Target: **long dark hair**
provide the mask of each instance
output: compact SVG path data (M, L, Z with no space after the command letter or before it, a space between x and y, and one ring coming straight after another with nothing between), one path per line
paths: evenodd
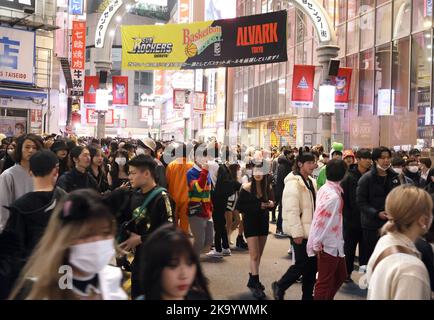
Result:
M263 202L267 202L269 201L269 197L268 193L270 186L270 179L268 174L264 174L263 179L262 179L260 184L262 193L262 197L259 199ZM261 169L262 171L262 165L255 165L253 169L252 179L251 186L251 192L254 196L258 197L257 190L257 184L255 179L254 178L254 170L257 169Z
M142 249L144 259L138 260L139 266L138 281L140 294L144 294L146 300L161 300L163 292L162 283L162 272L164 268L170 266L173 260L178 260L183 256L188 261L196 266L196 275L190 290L195 292L207 299L212 299L208 287L208 282L203 273L197 256L194 251L191 242L183 232L171 224L168 224L161 227L152 234L145 243Z
M112 178L113 179L119 179L119 166L116 162L115 160L117 156L125 157L126 159L127 164L128 162L128 154L127 150L123 149L119 149L114 153L113 153L111 166L110 175ZM128 166L129 165L125 164L124 168L124 172L127 176L128 174Z
M93 158L97 156L100 151L103 155L103 159L104 158L104 154L101 148L97 145L91 144L93 145L89 145L88 148L90 154L91 160L91 165L89 168L90 171L93 162ZM104 176L106 172L105 166L103 161L102 165L98 167L99 175L103 175Z

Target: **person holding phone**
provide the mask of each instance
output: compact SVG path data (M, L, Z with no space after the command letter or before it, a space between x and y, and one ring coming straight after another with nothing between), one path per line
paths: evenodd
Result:
M236 207L243 215L244 228L245 236L247 240L250 258L250 267L249 280L247 286L252 292L255 299L265 299L264 287L259 280L259 268L262 256L266 243L269 230L268 213L275 205L274 193L270 182L268 173L262 165L256 164L253 170L253 177L252 181L244 184L241 189Z

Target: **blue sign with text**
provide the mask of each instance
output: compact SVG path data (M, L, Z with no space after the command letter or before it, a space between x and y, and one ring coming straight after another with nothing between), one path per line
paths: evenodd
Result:
M84 0L70 0L70 14L75 15L81 15L83 14Z

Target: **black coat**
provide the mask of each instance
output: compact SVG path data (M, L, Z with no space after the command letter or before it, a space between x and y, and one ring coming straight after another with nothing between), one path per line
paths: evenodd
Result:
M423 239L419 239L415 244L417 249L421 254L422 255L421 259L422 261L425 265L427 269L430 278L431 290L432 291L434 291L434 254L432 246L427 241Z
M98 192L100 192L98 184L89 172L82 173L77 170L75 168L65 173L59 178L57 182L57 186L58 186L64 190L69 193L76 190L83 189L88 189L88 188L96 190Z
M277 178L276 179L276 201L281 203L285 182L284 184L284 180L288 174L292 171L293 162L289 160L284 156L283 155L278 158Z
M233 178L230 172L228 167L224 164L220 164L217 174L217 179L215 187L212 193L212 199L215 211L222 211L226 210L227 205L228 201L228 198L241 188L241 184L237 180Z
M358 182L362 176L361 172L358 169L358 165L354 165L350 167L350 168L341 183L344 192L343 197L344 202L343 213L343 225L345 229L361 229L361 220L360 211L357 205L357 199L356 195Z
M356 197L357 205L360 211L361 217L361 225L363 229L374 230L380 229L387 221L380 219L378 215L380 212L385 210L385 201L387 196L392 189L400 185L397 173L391 169L388 169L387 176L383 178L378 175L376 165L371 170L361 177L358 183Z

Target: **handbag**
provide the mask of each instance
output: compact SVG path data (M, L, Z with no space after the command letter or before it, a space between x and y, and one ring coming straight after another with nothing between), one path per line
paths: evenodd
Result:
M132 219L129 220L122 223L119 229L117 240L118 243L122 243L128 239L131 233L129 230L131 225L136 224L142 219L146 216L147 207L150 202L158 195L162 193L167 191L165 188L159 187L152 191L144 201L141 206L134 210Z

